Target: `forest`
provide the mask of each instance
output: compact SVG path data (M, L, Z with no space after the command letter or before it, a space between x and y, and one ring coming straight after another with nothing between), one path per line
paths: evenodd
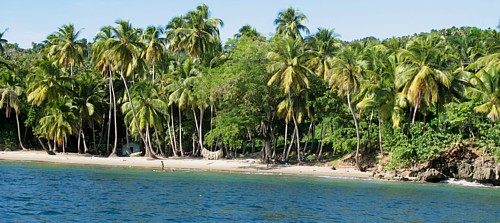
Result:
M391 157L388 168L397 168L423 162L458 144L465 144L492 156L500 157L500 127L497 123L500 117L500 33L493 29L484 30L473 27L456 27L385 39L370 37L346 42L332 29L308 30L306 15L291 7L277 13L274 36L265 37L250 25L245 25L230 39L223 43L218 35L224 21L210 16L209 6L201 5L191 11L173 18L164 25L140 28L127 21L119 20L115 24L104 26L91 41L80 37L80 29L71 24L62 25L41 43L33 43L31 49L23 49L7 40L8 29L0 34L0 109L5 115L0 115L0 149L44 149L48 152L73 152L109 156L122 155L121 147L133 141L139 143L145 157L199 157L203 150L222 150L226 158L237 158L243 155L254 155L266 162L310 162L327 161L350 155L354 163L359 165L368 152Z

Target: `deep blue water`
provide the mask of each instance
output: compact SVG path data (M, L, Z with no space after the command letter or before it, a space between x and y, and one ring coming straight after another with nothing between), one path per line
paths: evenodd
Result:
M338 179L304 176L263 175L184 171L168 172L157 172L151 169L115 167L60 165L37 163L19 163L0 161L0 222L7 222L263 222L458 222L500 222L500 189L454 186L443 184L428 184L363 180Z

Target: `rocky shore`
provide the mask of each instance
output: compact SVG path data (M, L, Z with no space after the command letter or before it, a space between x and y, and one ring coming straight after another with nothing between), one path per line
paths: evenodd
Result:
M467 145L460 144L449 150L442 153L437 157L415 167L411 168L399 169L387 171L380 167L372 171L373 178L392 180L417 181L434 182L440 182L451 179L457 179L484 184L490 184L496 186L500 186L500 163L496 162L495 161L494 157L483 154Z

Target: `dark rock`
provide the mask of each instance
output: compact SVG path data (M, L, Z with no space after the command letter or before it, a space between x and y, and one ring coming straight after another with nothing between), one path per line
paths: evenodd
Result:
M461 164L457 164L457 174L453 177L455 178L469 180L471 180L474 174L474 166L467 163L459 163Z
M495 180L495 174L494 169L487 167L476 167L472 178L477 181L480 182L487 182L491 180Z
M428 169L424 172L422 172L418 175L417 179L422 181L431 182L439 182L448 178L441 172L435 169L431 168L432 169Z

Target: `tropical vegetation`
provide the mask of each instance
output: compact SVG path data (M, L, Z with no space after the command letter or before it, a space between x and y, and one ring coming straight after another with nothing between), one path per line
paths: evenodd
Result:
M115 156L124 154L121 147L132 141L140 143L145 156L150 158L176 156L199 157L203 149L214 151L221 149L228 158L236 158L242 155L260 157L265 162L311 162L335 159L341 155L351 154L352 162L362 168L362 160L369 154L378 154L379 158L392 157L391 167L410 166L429 159L457 143L466 143L491 155L500 156L499 131L500 105L500 33L496 30L471 27L452 28L381 40L373 37L344 42L332 29L320 29L310 34L306 15L291 7L278 13L275 21L276 35L267 38L250 25L244 25L234 37L223 43L218 32L224 21L210 16L209 6L201 5L195 9L173 19L164 25L140 28L123 19L103 28L91 41L79 37L80 31L72 24L62 25L43 42L34 44L31 49L23 49L7 41L8 29L0 34L0 109L6 114L0 117L0 146L21 149L42 147L49 152L73 152Z

